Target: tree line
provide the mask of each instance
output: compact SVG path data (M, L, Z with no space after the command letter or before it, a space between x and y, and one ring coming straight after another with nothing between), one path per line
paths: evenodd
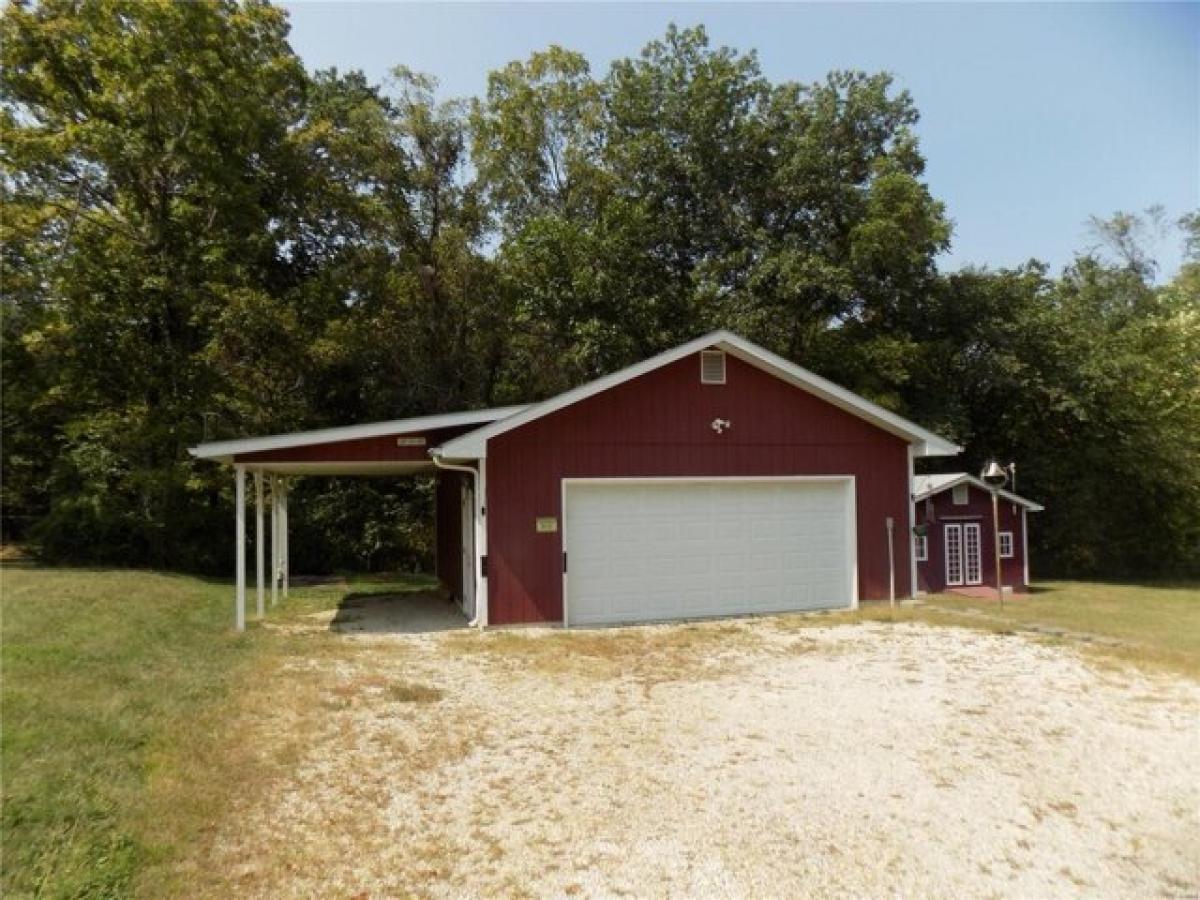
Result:
M287 43L287 14L268 3L44 0L8 4L0 20L0 121L3 127L3 516L5 538L27 541L45 558L228 572L232 479L185 452L195 442L541 399L718 327L729 328L965 445L964 456L932 465L977 470L986 457L1017 461L1021 492L1046 503L1031 534L1039 574L1160 576L1196 570L1200 556L1200 217L1178 222L1188 258L1176 278L1161 284L1143 231L1161 222L1157 213L1095 220L1097 240L1060 273L1035 260L1013 269L938 270L953 224L924 181L915 101L886 74L835 71L818 83L771 82L752 53L712 45L702 28L670 29L636 55L595 73L582 55L556 46L490 73L484 96L443 102L432 78L398 65L381 85L357 71L307 71ZM428 485L420 481L307 479L298 488L293 555L308 568L376 568L429 562Z

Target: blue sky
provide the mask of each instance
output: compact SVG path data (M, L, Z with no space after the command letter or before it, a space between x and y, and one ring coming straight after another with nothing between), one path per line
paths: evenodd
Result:
M397 63L438 77L445 97L482 94L488 71L555 42L585 54L599 76L613 58L634 55L670 23L706 25L713 43L758 52L764 73L774 80L814 81L836 67L891 72L913 96L923 118L918 127L932 193L945 202L956 227L951 251L941 264L947 270L970 264L1007 267L1037 256L1057 269L1092 242L1086 224L1088 216L1163 204L1172 217L1200 206L1200 4L1013 4L419 4L302 0L285 4L292 18L291 43L309 68L361 69L378 81ZM1165 276L1180 264L1177 239L1159 248Z

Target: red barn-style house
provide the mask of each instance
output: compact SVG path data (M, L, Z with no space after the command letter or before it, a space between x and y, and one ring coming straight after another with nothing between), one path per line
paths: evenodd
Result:
M431 474L436 476L437 573L472 622L479 625L554 624L573 626L858 606L859 601L908 596L918 592L912 493L914 458L956 455L962 448L730 332L721 330L540 403L201 445L192 454L231 465L236 471L239 624L245 607L246 476L254 477L259 610L264 590L263 497L271 490L271 570L287 580L287 479L301 475Z
M914 537L919 593L955 592L981 596L996 595L996 546L991 488L982 480L962 472L956 473L915 476L914 483L917 528ZM1002 581L1005 591L1025 593L1030 583L1028 544L1028 513L1043 511L1043 506L1004 490L999 490L997 508Z

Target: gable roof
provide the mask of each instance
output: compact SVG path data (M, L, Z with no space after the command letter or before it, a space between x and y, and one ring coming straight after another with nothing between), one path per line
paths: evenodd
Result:
M475 410L322 429L317 430L205 443L189 448L189 453L196 458L229 462L238 454L324 444L343 441L436 430L450 427L478 425L496 421L523 411L528 405L520 405L497 408Z
M518 413L457 437L429 451L434 455L452 459L477 459L486 457L487 442L491 438L636 378L705 349L720 349L747 363L914 444L916 456L940 456L958 454L961 447L729 331L719 330L698 338L636 364L531 406Z
M916 475L913 480L913 501L923 500L950 489L959 484L966 483L971 484L989 493L992 489L981 479L964 472L927 475ZM1039 512L1044 510L1043 506L1035 502L1001 489L999 495L1033 512Z

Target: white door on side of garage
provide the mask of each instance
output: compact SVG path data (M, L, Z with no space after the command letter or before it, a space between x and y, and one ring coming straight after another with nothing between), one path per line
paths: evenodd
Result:
M804 478L632 479L564 479L564 625L584 625L852 607L857 605L854 481L850 476Z

